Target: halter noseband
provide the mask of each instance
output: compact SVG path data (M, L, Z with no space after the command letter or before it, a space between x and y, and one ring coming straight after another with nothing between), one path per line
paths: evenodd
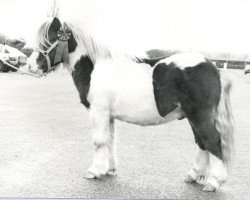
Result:
M38 49L35 50L41 53L45 58L47 62L48 69L46 73L41 74L45 76L49 73L57 68L57 64L61 62L63 62L69 64L69 59L68 40L69 40L71 36L71 32L68 28L66 24L65 25L60 27L61 28L57 31L57 35L58 39L46 50ZM52 63L51 65L51 61L49 57L49 53L56 47L56 52L53 65Z
M45 51L41 49L37 49L35 50L39 52L46 58L48 69L48 71L44 73L44 75L48 74L50 72L56 68L57 67L53 67L52 68L51 63L49 56L49 53L58 45L59 41L58 40L55 42Z

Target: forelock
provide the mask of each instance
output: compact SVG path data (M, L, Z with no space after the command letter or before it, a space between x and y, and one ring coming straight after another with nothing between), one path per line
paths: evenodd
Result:
M49 41L49 37L48 35L49 29L51 25L51 21L48 21L44 22L38 30L36 37L36 45L40 48L44 47L49 48L49 47L51 44Z

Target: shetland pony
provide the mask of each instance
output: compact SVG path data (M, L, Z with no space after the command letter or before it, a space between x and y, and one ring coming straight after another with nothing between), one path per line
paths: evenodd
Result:
M187 175L186 182L197 182L204 185L203 190L213 191L220 187L227 179L234 147L233 142L234 123L231 111L229 94L231 86L230 81L223 71L219 70L208 60L198 53L180 53L164 58L151 59L147 58L115 53L99 43L79 26L68 22L61 23L59 18L55 17L50 21L45 22L38 31L37 38L39 48L37 53L36 64L33 68L37 73L46 74L57 69L59 63L63 63L70 71L82 103L89 111L93 126L93 142L95 149L93 162L86 174L86 178L98 178L116 170L114 123L116 119L127 122L144 126L162 124L177 119L187 118L193 132L195 140L199 148L198 156Z

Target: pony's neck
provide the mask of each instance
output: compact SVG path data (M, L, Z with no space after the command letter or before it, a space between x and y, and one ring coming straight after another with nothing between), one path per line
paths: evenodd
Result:
M109 56L108 51L106 52L107 51L101 52L104 50L99 48L98 48L95 46L88 46L88 50L86 50L86 46L84 44L77 42L77 46L74 52L70 53L69 56L70 61L70 65L68 66L70 71L71 72L75 70L75 66L78 61L83 57L88 57L88 58L93 64L94 65L98 59L104 58L104 59ZM83 65L82 67L84 67Z
M101 58L107 58L111 57L111 54L109 50L104 46L97 42L92 37L88 36L84 38L83 39L78 41L79 49L86 55L90 58L93 63L96 63L97 60Z
M103 59L121 60L124 62L133 62L139 58L147 58L147 55L144 53L138 54L137 56L130 54L124 53L122 50L114 48L108 48L108 47L104 45L95 38L85 31L85 28L78 24L75 24L67 23L67 26L70 28L77 43L77 47L75 51L71 53L70 54L70 61L71 69L75 70L74 69L74 64L79 60L81 56L87 56L95 66L96 60Z

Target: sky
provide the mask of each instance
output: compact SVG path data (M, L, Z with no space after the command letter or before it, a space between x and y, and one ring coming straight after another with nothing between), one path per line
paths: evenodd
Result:
M114 45L123 47L126 49L134 49L145 50L155 48L174 50L201 51L215 52L250 53L250 1L246 0L142 0L57 0L60 10L60 15L67 19L80 21L85 24L87 29L97 37L102 39ZM47 19L51 9L52 0L0 0L0 32L11 37L24 37L32 47L36 32L41 23Z

